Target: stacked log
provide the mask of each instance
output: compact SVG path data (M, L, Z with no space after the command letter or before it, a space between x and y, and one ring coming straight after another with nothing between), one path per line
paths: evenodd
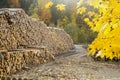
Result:
M4 76L17 72L15 71L19 71L26 66L38 64L47 62L53 60L54 60L54 56L51 54L45 49L37 49L39 50L35 49L24 49L20 50L6 51L1 51L0 54L0 76Z
M60 54L69 51L69 50L74 48L73 42L69 35L63 30L53 28L49 28L42 22L36 19L34 19L25 14L25 12L21 9L13 9L3 8L5 9L0 9L0 74L1 76L8 75L20 70L24 67L30 64L38 64L49 61L54 59L54 55L56 54Z

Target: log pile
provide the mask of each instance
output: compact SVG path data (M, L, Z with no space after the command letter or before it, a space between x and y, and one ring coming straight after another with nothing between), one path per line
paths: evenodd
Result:
M49 53L46 49L42 49L43 48L39 49L24 49L20 50L8 51L4 51L0 52L0 76L4 76L17 72L15 71L19 71L26 66L38 64L46 62L53 60L54 60L54 56Z
M42 22L36 19L34 19L25 14L25 12L21 9L15 9L3 8L5 9L0 9L0 75L8 75L17 71L29 64L37 64L49 61L54 59L54 55L56 54L60 54L69 51L69 50L74 48L73 42L69 35L63 30L53 28L49 28Z

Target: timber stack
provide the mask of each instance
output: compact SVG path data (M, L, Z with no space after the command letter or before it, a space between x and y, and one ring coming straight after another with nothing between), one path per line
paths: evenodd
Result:
M27 66L30 65L38 64L54 60L54 56L57 54L61 54L67 52L72 49L74 48L73 42L71 38L64 30L53 28L48 28L46 24L45 24L41 21L40 20L29 17L24 11L25 10L20 9L6 8L2 8L4 9L0 9L0 76L6 76L21 70L22 68Z

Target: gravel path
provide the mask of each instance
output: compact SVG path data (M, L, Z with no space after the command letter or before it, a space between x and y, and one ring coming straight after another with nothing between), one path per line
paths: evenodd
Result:
M95 61L86 55L86 51L83 47L82 49L82 45L75 45L76 49L67 54L62 55L58 55L55 59L54 61L48 63L42 64L38 66L34 67L31 67L30 70L26 71L24 70L20 72L13 75L11 76L15 77L19 77L31 79L36 80L120 80L120 62L109 62Z

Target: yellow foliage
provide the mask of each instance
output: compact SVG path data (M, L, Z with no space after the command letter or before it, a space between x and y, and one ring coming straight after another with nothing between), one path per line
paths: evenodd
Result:
M64 4L60 3L62 4L57 4L56 7L58 11L65 11L65 9L66 9Z
M85 18L84 20L87 24L89 22L89 18Z
M99 32L98 36L97 37L92 43L93 44L89 45L88 51L88 55L91 55L97 57L105 58L113 60L114 59L120 59L120 35L119 37L120 33L120 0L103 0L105 1L101 0L91 0L90 5L91 5L98 9L99 11L99 13L94 15L94 17L91 22L89 19L84 19L85 22L90 26L93 31L95 31ZM93 25L89 24L92 23ZM90 14L92 15L91 12Z
M81 6L83 2L83 0L81 0L77 3L77 7Z
M53 2L49 1L51 2L47 2L49 3L45 4L45 8L48 9L52 7L53 6Z
M88 0L88 4L89 4L94 7L97 8L99 7L101 2L103 1L101 0Z
M77 14L83 14L86 10L86 8L84 7L79 8L77 10Z
M31 17L34 18L39 18L39 14L38 16L35 12L34 15L33 13Z
M88 11L88 16L91 17L95 15L95 13L91 11L89 13Z

